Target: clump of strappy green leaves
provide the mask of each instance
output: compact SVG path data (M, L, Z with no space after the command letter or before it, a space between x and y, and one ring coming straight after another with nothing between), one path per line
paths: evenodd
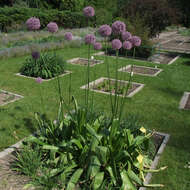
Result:
M55 77L64 73L65 71L65 62L62 57L61 57L54 52L49 52L47 53L40 53L40 55L38 59L34 59L32 56L27 58L23 64L23 65L20 70L20 73L23 75L31 77L40 77L43 79L49 79Z
M151 161L146 154L148 151L150 138L153 133L148 133L144 130L134 129L129 129L122 123L117 118L110 120L102 114L91 115L85 109L78 106L75 100L75 110L66 115L63 115L62 111L62 103L60 103L59 113L56 121L50 121L38 114L35 115L38 124L36 136L31 136L25 140L24 145L25 149L16 155L18 160L15 164L15 168L19 171L31 177L32 181L26 187L32 185L46 189L63 189L70 190L75 189L80 190L84 189L88 190L91 189L95 190L116 189L136 190L140 187L144 186L151 187L158 187L163 186L158 184L146 185L144 183L144 177L147 172L154 172L164 170L162 169L151 171L150 168ZM28 154L26 153L27 147L28 147Z

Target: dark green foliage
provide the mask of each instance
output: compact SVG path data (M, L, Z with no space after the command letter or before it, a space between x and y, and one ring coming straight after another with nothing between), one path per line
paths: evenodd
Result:
M32 17L36 17L40 19L41 24L41 28L45 28L49 22L53 21L57 23L58 25L63 27L66 28L77 28L86 26L87 22L86 23L84 17L82 13L82 12L61 11L59 11L54 9L52 10L37 9L33 8L10 8L6 7L4 8L0 8L0 28L2 31L6 31L6 27L11 26L17 24L24 24L28 18ZM90 21L93 22L93 20Z
M176 21L176 11L170 5L166 0L132 0L134 1L129 1L122 10L120 15L126 18L135 18L137 14L138 15L142 18L144 19L144 21L145 25L149 28L150 32L150 36L154 36L159 33L172 23Z
M49 79L64 73L65 69L64 60L60 57L54 53L45 53L41 54L39 59L36 60L31 57L26 59L26 60L23 65L23 66L20 70L21 74L32 77L40 77L44 79Z
M30 149L36 147L34 146L40 147L40 153L42 153L42 164L39 170L40 175L32 180L31 184L46 189L51 189L55 188L71 190L76 188L86 190L91 189L95 190L108 188L113 189L128 187L132 190L136 190L140 186L145 186L143 182L144 165L148 166L150 161L146 156L149 147L148 142L151 135L150 133L145 134L140 131L139 128L133 128L133 132L127 128L127 122L125 121L121 123L118 119L109 120L104 114L93 114L93 110L90 114L86 108L78 107L76 100L73 98L75 110L63 116L62 110L63 102L60 102L60 105L58 115L56 122L51 121L37 114L35 115L38 123L37 126L37 132L35 136L30 136L25 142L33 145ZM139 156L144 160L139 160ZM133 122L131 119L130 127ZM136 122L134 126L138 125Z

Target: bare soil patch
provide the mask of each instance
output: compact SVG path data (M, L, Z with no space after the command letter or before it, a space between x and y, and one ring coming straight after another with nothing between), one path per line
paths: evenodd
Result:
M132 70L134 74L137 74L151 76L155 76L159 74L162 70L157 68L149 67L141 66L133 65L133 68ZM126 72L130 73L131 72L131 68L132 66L130 65L127 66L120 69L119 70L119 71Z
M70 60L69 60L66 62L73 64L83 66L87 66L88 64L88 59L82 58L75 58ZM90 58L89 63L91 67L96 65L99 64L103 63L103 61L101 60L91 59Z
M0 90L0 106L2 106L11 102L13 102L21 98L22 98L22 96L15 94L2 90Z

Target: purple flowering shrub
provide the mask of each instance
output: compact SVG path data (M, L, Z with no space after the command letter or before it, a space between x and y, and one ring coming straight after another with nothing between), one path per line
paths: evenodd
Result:
M70 41L72 40L73 36L71 32L66 32L64 36L65 40Z
M39 19L35 17L30 17L32 18L29 18L26 22L27 29L33 31L40 29L41 24L40 26L40 20Z

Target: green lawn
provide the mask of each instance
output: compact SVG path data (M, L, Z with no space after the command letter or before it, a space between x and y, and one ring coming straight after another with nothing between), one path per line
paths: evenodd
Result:
M123 116L131 114L135 115L144 126L151 129L165 133L169 133L171 137L159 163L160 166L168 166L168 170L154 175L153 180L154 183L161 183L165 184L164 190L186 190L190 189L190 170L183 167L190 159L190 150L189 146L190 134L190 111L178 110L179 103L184 91L190 91L190 57L182 57L171 65L161 65L145 62L139 62L131 60L119 60L118 68L133 63L137 65L152 66L156 65L164 70L157 77L153 77L134 75L133 81L145 84L144 88L132 98L127 98ZM42 112L44 109L49 118L55 119L58 106L58 93L56 80L44 82L40 85L36 83L33 79L28 79L13 75L18 72L21 67L25 57L19 58L12 58L0 61L0 89L6 90L24 96L24 98L20 100L2 107L0 107L0 149L2 150L10 145L15 143L20 139L30 134L34 131L34 112ZM84 103L85 92L79 88L85 84L85 77L86 67L79 66L75 65L67 64L67 70L72 70L72 94L77 98L80 103ZM83 47L79 48L65 49L57 51L65 60L76 57L85 57L87 53L87 49ZM109 96L97 93L94 93L94 99L96 107L106 112L110 112ZM91 81L100 77L106 76L106 64L100 64L91 68ZM68 102L69 75L60 78L64 97ZM111 77L114 78L115 59L108 58L110 65ZM40 94L41 92L43 95L44 106L40 106L41 101ZM104 59L104 57L98 56L98 59ZM123 74L118 75L121 79ZM125 74L127 79L130 76Z

